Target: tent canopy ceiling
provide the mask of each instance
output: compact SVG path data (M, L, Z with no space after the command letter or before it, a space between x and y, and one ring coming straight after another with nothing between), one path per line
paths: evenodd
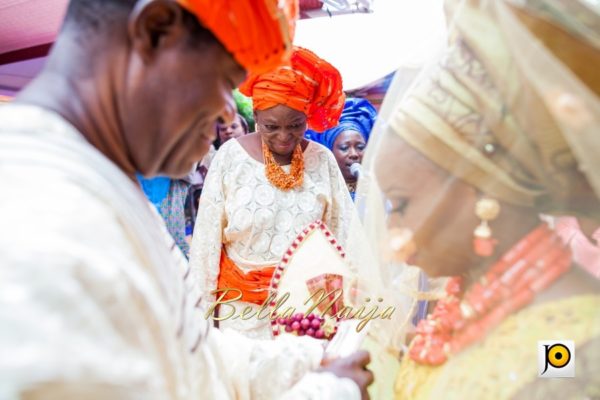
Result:
M294 44L311 49L317 54L332 63L342 74L345 90L353 90L368 85L401 67L412 67L424 65L444 46L446 34L446 27L441 0L378 0L373 4L372 12L368 13L341 15L334 18L315 18L298 21Z
M300 18L303 19L329 16L330 17L338 15L354 13L368 13L372 11L373 4L375 0L299 0L300 12Z
M353 90L367 86L396 70L399 66L422 64L445 39L445 27L440 0L301 0L304 19L298 22L295 43L312 50L335 65L342 73L345 90ZM69 0L0 0L0 12L2 23L0 27L0 94L13 94L32 78L43 65L43 58L58 31Z
M60 27L69 0L0 0L0 14L2 23L0 25L0 64L2 64L2 55L18 52L10 61L18 61L29 58L23 50L45 46L52 43ZM373 0L300 0L303 19L318 16L325 16L340 13L369 12ZM22 54L20 60L18 54Z
M0 55L51 43L54 39L58 31L69 0L3 0L0 4L0 13L2 22L0 25Z

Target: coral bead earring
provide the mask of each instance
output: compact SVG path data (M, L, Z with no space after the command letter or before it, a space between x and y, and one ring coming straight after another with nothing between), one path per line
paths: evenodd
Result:
M485 197L477 201L475 208L475 214L481 221L474 231L473 246L474 252L481 257L489 257L494 253L495 247L497 244L497 240L493 238L492 231L488 223L496 219L500 212L500 205L497 200Z

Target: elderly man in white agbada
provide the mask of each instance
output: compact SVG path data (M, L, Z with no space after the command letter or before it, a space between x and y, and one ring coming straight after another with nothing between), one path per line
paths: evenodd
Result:
M220 115L226 120L233 119L231 90L245 78L245 72L275 67L290 47L295 7L291 1L255 0L249 14L241 2L218 2L194 0L72 0L65 21L44 71L10 104L0 108L0 399L268 399L273 398L366 399L366 388L373 378L367 368L368 354L361 352L322 366L323 346L310 339L293 337L276 341L258 342L212 328L196 307L202 297L187 281L188 270L175 244L165 242L166 229L134 182L134 174L181 176L207 152L214 137L214 123ZM244 37L265 37L260 43L250 43Z

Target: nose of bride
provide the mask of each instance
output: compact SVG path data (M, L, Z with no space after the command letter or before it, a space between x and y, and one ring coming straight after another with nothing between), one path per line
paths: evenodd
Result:
M413 233L410 229L402 228L392 228L389 232L389 251L387 252L389 256L389 261L405 263L410 263L411 259L417 254L417 247L413 237Z

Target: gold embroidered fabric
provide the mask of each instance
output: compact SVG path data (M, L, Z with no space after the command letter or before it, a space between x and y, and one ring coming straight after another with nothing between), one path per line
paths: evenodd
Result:
M597 215L600 206L597 199L587 187L591 185L600 196L600 180L595 173L599 167L595 151L600 144L596 133L600 117L600 85L597 72L591 73L588 67L600 58L600 49L587 43L598 35L591 30L600 25L600 15L589 10L587 15L570 10L568 14L560 15L560 10L549 12L562 20L550 22L539 15L538 7L548 10L561 1L547 0L513 2L504 0L480 1L445 0L450 22L449 44L445 57L423 77L417 83L389 121L391 129L430 160L489 195L509 203L537 208L547 213ZM584 36L564 29L563 25L580 23L586 20L592 29L581 27L581 32L590 32ZM523 6L514 7L512 3L519 3Z
M585 377L595 368L597 372L600 356L600 314L600 296L584 295L532 306L508 318L483 341L450 358L443 366L431 367L417 364L408 357L403 358L396 384L396 400L443 399L463 399L491 400L512 399L516 397L542 399L556 398L553 393L552 379L537 378L537 341L558 339L573 340L576 346L576 376ZM585 398L597 392L600 385L600 374L590 380L583 379L572 386L572 398ZM535 391L535 397L525 391L530 385Z

